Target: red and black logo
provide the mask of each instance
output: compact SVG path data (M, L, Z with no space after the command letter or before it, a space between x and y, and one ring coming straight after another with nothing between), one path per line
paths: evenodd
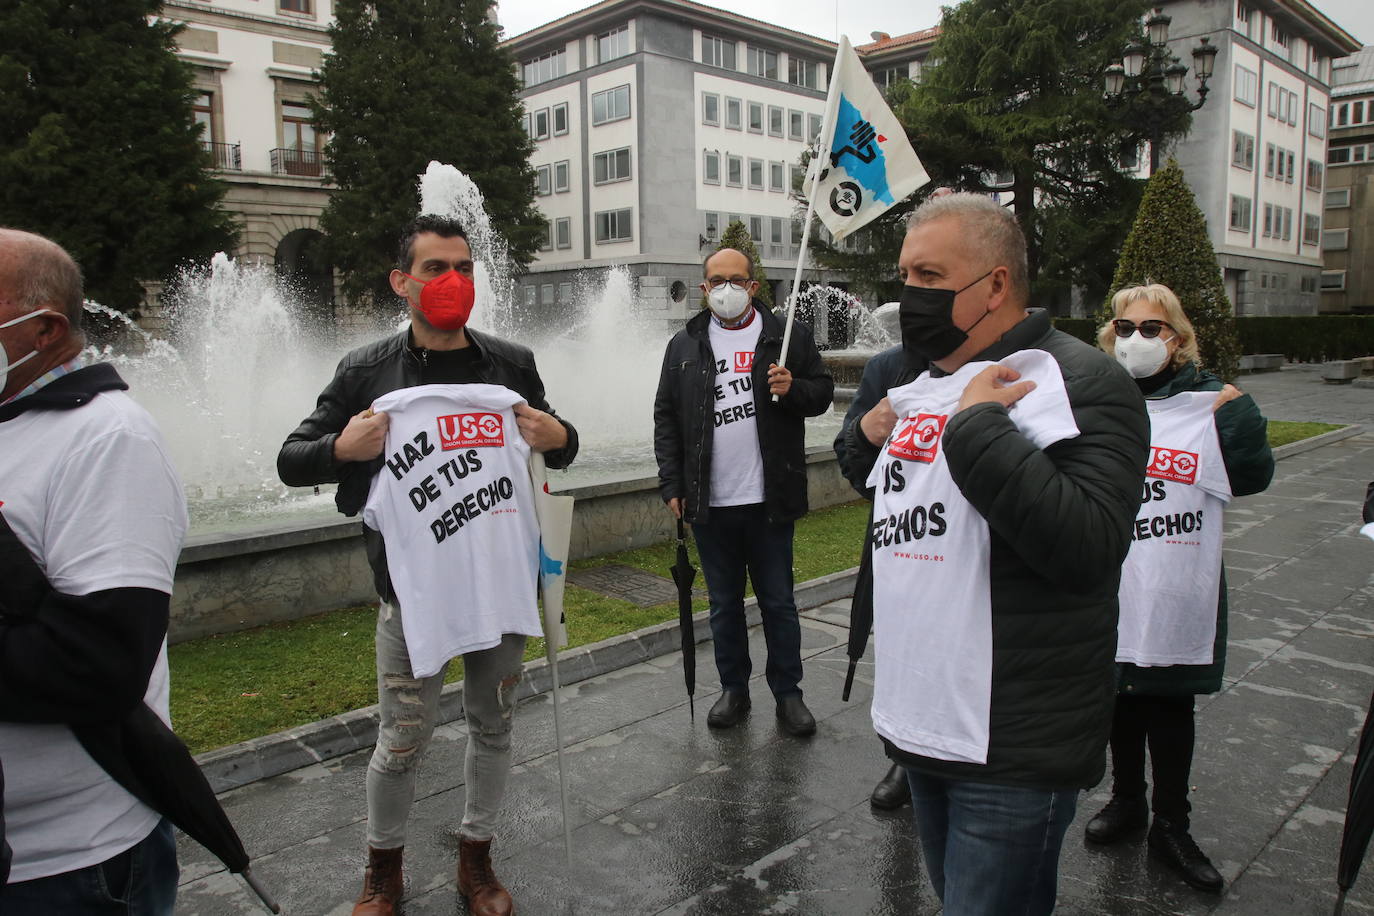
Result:
M736 351L734 354L734 371L737 373L750 373L754 356L754 351Z
M929 463L935 460L938 450L938 446L948 415L937 415L920 413L912 417L907 417L899 422L889 442L888 453L894 457L915 460Z
M1199 464L1198 455L1191 452L1152 446L1150 460L1146 470L1147 476L1194 485Z
M504 445L504 429L503 418L500 414L483 412L441 416L437 418L438 428L442 450L450 450L462 448L495 446L500 447Z

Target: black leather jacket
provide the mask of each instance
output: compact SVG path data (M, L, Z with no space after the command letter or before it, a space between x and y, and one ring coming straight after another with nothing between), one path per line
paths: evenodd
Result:
M341 514L356 516L365 504L372 478L384 462L382 456L367 462L339 462L334 459L334 443L350 418L370 406L375 399L392 391L422 384L421 356L412 345L410 329L355 349L342 357L334 377L319 396L315 410L285 439L277 459L278 475L287 486L307 486L337 482L336 504ZM465 334L482 355L475 367L481 382L505 386L521 395L534 408L552 413L531 352L528 348L469 328ZM379 595L386 601L390 593L383 539L379 533L364 526L365 544ZM558 418L569 434L565 447L544 453L548 468L566 468L577 455L579 440L575 428L564 419Z
M810 330L803 323L794 324L787 367L794 377L789 392L775 404L768 390L767 370L779 360L784 322L756 301L755 306L763 323L751 371L764 478L765 506L771 523L791 522L804 515L808 509L804 417L820 415L832 407L833 381L818 352ZM710 499L710 473L713 437L715 363L709 339L710 312L704 310L686 323L667 345L654 407L655 427L654 441L662 499L684 498L684 518L694 522L707 522Z

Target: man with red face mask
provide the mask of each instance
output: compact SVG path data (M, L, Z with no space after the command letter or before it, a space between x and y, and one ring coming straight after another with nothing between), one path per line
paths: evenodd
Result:
M462 225L448 218L423 214L403 229L397 267L390 275L391 288L410 305L410 328L346 354L315 409L285 441L278 456L278 473L285 484L299 487L337 481L336 505L345 515L357 515L367 501L372 479L384 468L388 415L371 409L373 402L389 392L422 385L477 384L506 386L525 400L513 408L521 438L553 468L566 467L578 452L576 429L552 413L530 349L465 327L474 303L473 259ZM364 537L380 600L376 645L380 720L378 740L367 774L368 859L363 890L353 911L356 916L389 916L397 911L403 889L401 862L407 817L414 794L416 771L437 722L444 672L417 677L412 666L381 534L364 524ZM475 916L503 916L514 912L512 898L492 872L490 848L510 766L510 731L526 638L513 626L494 647L464 653L464 706L469 735L465 763L466 800L461 832L458 887Z

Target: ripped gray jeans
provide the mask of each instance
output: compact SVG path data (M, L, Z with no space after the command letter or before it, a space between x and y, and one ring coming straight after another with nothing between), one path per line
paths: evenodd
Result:
M376 651L380 720L378 740L367 773L368 826L367 841L375 849L391 849L405 845L406 822L414 798L416 774L436 724L445 670L425 679L414 679L402 628L399 607L384 603L379 610L376 632ZM477 840L492 839L510 768L510 734L526 639L523 635L506 634L499 646L464 655L464 703L468 734L464 772L467 793L461 834Z

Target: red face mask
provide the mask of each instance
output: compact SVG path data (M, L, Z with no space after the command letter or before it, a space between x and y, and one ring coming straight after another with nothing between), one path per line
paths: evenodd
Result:
M429 281L424 281L407 274L406 276L422 285L418 308L429 324L438 330L453 331L464 327L470 316L475 300L475 286L472 278L455 270L450 270Z

